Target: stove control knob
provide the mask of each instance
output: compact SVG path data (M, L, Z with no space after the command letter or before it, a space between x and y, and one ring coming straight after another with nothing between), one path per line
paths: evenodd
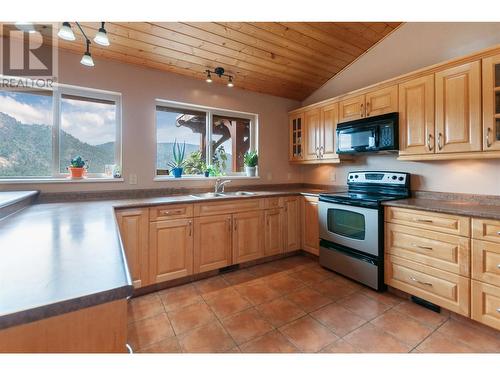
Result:
M398 179L397 178L397 176L393 175L392 178L394 180Z
M401 175L398 179L399 181L403 181L404 179Z
M357 175L355 175L356 180L359 176Z

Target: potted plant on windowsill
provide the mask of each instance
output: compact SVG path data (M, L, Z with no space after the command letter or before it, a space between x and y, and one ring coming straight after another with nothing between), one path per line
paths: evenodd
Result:
M86 162L81 156L77 156L71 160L70 166L67 167L70 173L70 178L73 179L81 179L83 178L86 171Z
M168 163L168 164L172 169L172 174L173 174L175 178L180 178L182 175L183 170L183 166L185 162L185 141L182 146L182 148L177 142L175 138L173 146L173 160Z
M258 164L258 155L256 151L249 151L244 154L244 162L246 175L249 177L255 177L256 175L256 167Z

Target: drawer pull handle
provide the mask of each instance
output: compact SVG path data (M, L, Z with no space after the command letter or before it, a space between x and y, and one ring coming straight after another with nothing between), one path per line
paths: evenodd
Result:
M415 278L411 276L410 275L409 279L414 282L416 282L423 285L430 286L432 287L433 284L428 282L424 282L420 281Z
M433 223L433 220L429 219L425 219L415 218L417 219L413 219L418 222L429 223Z
M432 247L419 245L415 244L412 244L413 247L416 247L421 249L430 250L432 251L433 249Z
M182 212L182 210L164 210L159 212L164 215L181 214Z
M498 230L497 235L500 235L500 231L499 232Z
M499 314L500 312L500 308L497 308L496 310Z
M496 268L497 267L499 270L500 268L500 264L497 264Z

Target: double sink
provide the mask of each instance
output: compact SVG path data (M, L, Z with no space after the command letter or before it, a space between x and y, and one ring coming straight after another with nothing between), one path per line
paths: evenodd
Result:
M199 199L220 198L226 197L243 196L251 196L256 194L256 193L244 191L237 191L235 192L227 192L219 193L211 192L196 194L192 194L189 196Z

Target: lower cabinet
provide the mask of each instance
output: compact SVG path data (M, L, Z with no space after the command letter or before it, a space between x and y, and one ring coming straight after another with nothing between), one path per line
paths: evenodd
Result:
M193 274L193 219L178 219L153 222L150 223L149 255L150 279L152 283L158 283L186 276Z
M143 287L149 284L148 234L149 224L148 208L135 208L133 209L124 209L116 211L116 216L124 248L131 277L135 288Z
M279 208L271 209L265 211L265 244L264 255L267 256L283 253L284 245L283 236L284 226L283 213L283 209Z
M500 288L495 286L474 280L472 280L471 317L475 320L492 327L500 330Z
M199 273L213 270L228 266L232 264L232 243L231 239L232 223L232 215L220 215L194 218L194 273Z
M298 250L301 248L301 197L292 196L282 198L283 200L284 219L283 220L284 251L287 252Z
M263 233L264 225L264 212L261 210L257 211L245 212L233 214L233 263L240 263L260 258L264 256L264 237Z
M315 255L319 255L319 230L318 207L318 197L305 196L302 201L302 248L306 251Z

